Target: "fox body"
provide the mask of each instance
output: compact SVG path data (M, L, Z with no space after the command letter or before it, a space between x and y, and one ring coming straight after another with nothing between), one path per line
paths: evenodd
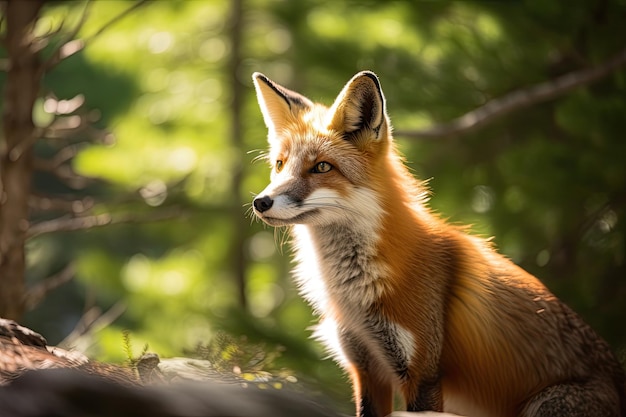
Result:
M426 208L424 185L412 177L395 148L379 79L367 70L352 77L329 109L275 83L260 73L253 74L258 99L268 131L271 184L253 200L254 213L271 226L290 226L297 260L296 279L303 295L321 318L317 334L352 377L358 417L385 416L391 413L394 389L400 389L409 411L432 410L479 416L620 416L624 411L624 373L606 342L535 278L495 251L487 241L466 233L463 228L448 224Z

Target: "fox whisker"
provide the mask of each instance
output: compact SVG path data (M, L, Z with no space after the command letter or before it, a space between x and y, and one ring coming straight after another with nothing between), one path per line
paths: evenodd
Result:
M269 154L266 150L256 149L255 150L251 150L247 152L247 154L258 153L258 155L254 157L251 161L252 163L256 163L262 160L268 160Z
M338 209L337 210L349 212L353 214L359 214L358 211L350 207L344 205L337 202L313 202L309 201L306 203L301 205L300 207L313 208Z
M289 237L289 227L276 227L274 230L274 238L277 249L280 255L284 255L283 248L287 244Z

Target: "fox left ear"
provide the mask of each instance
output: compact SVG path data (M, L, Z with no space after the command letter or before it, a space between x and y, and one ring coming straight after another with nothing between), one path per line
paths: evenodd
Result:
M348 140L358 140L360 144L368 140L380 141L386 133L387 117L385 107L385 99L377 76L372 71L362 71L354 76L345 86L335 101L329 112L331 118L329 127L345 134Z
M299 112L310 108L314 105L309 99L274 82L261 73L256 72L252 75L258 101L266 126L268 127L270 140L274 136L291 121L295 120Z

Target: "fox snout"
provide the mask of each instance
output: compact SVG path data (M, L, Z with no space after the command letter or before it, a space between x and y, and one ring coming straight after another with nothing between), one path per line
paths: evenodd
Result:
M252 204L255 215L262 221L271 226L283 226L296 223L300 218L302 211L298 204L291 198L287 195L282 193L276 193L275 190L270 191L266 189L253 199Z
M271 208L274 202L274 201L270 196L266 195L258 197L256 197L253 201L253 206L255 211L259 213L263 213Z

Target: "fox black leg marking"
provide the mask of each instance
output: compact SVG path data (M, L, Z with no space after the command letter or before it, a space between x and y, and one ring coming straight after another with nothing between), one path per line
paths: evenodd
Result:
M422 381L419 385L416 395L413 399L407 399L407 411L443 411L443 402L441 389L440 376L436 376L436 377Z
M385 356L398 377L402 380L407 379L409 372L409 362L411 352L408 352L409 346L403 345L401 341L402 337L398 326L375 313L368 318L367 324L371 331L374 338L378 340Z
M375 410L374 406L369 395L362 395L358 409L358 417L378 417Z

